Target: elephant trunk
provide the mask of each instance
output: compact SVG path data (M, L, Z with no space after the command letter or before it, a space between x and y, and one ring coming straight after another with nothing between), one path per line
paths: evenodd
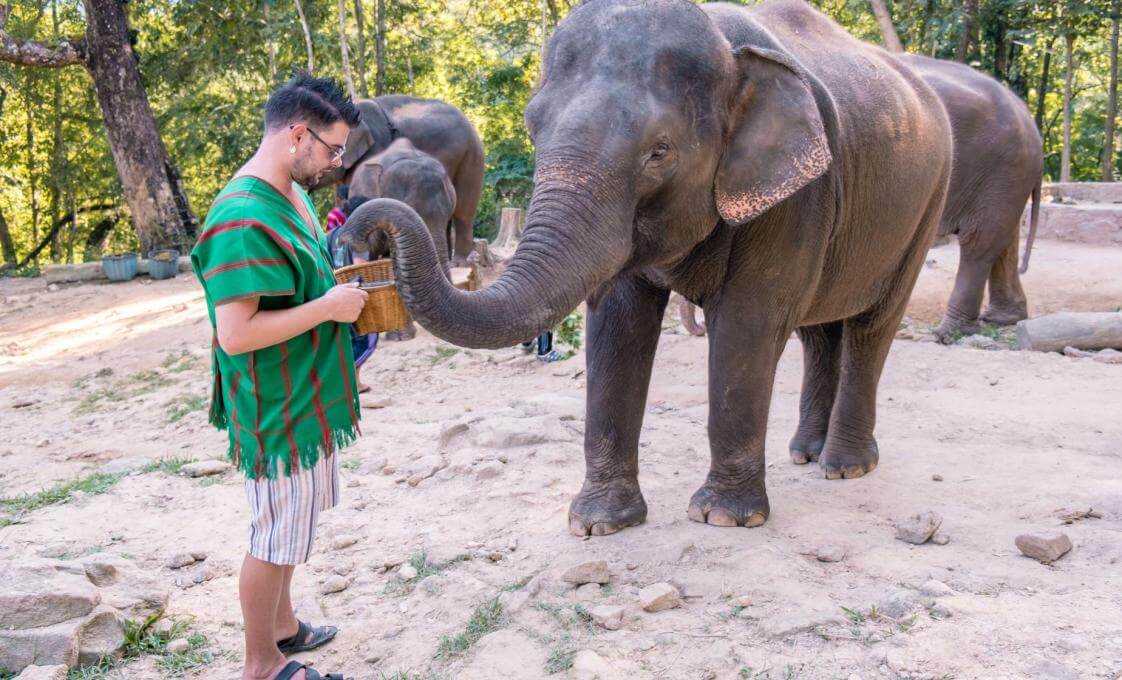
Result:
M523 238L500 278L481 291L467 292L454 287L442 272L442 264L425 223L410 206L392 199L375 199L362 204L346 222L340 237L350 243L365 242L375 229L386 232L394 243L394 271L399 292L412 317L435 336L460 346L492 349L515 345L556 326L591 293L622 268L630 251L630 216L607 181L592 181L587 172L540 168Z

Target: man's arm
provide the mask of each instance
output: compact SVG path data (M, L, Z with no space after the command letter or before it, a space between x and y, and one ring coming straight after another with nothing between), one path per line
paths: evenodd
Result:
M297 336L320 324L330 321L342 323L352 323L359 317L368 294L353 283L338 285L329 290L324 296L290 309L260 311L258 297L226 303L215 308L216 330L219 345L227 354L236 355L275 345Z

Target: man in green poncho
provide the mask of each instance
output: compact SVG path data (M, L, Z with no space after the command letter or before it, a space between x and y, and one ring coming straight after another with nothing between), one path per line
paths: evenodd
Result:
M239 585L246 649L242 680L318 680L321 674L285 656L330 642L337 630L329 626L313 626L295 619L289 590L295 566L309 559L319 513L338 503L338 451L360 435L358 399L348 324L359 316L367 294L353 285L335 285L329 254L309 196L300 185L311 185L341 160L349 129L360 122L354 106L334 81L298 74L273 93L265 106L265 135L256 153L216 197L192 256L193 269L203 287L214 333L212 364L214 378L210 422L229 433L229 456L244 475L251 516L248 553L243 560Z

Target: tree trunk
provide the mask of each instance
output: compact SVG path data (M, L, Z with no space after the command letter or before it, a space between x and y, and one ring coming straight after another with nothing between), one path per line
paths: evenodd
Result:
M1017 348L1021 350L1040 351L1063 351L1066 346L1084 350L1100 350L1110 348L1122 348L1122 312L1060 312L1018 322L1016 328Z
M1038 97L1034 119L1039 132L1043 133L1043 121L1045 110L1045 99L1047 92L1049 81L1049 75L1050 65L1055 36L1050 36L1046 45L1041 74L1040 83L1038 89Z
M993 32L993 74L996 79L1002 82L1008 82L1008 69L1006 37L1006 28L1004 22L1004 18L999 15L995 20L995 24Z
M356 63L358 73L359 85L359 90L362 98L369 98L369 93L366 78L365 45L365 30L364 21L363 0L354 0L354 6L356 18L357 40Z
M84 251L84 261L94 261L100 259L104 253L104 248L110 234L117 224L120 218L119 214L115 213L109 215L97 223L91 230L87 236Z
M963 0L962 8L963 14L963 21L955 56L955 61L965 64L973 38L976 10L977 12L977 0Z
M1075 39L1074 33L1069 32L1064 36L1065 42L1065 87L1063 103L1063 141L1061 157L1061 182L1071 182L1071 110L1073 67L1073 50Z
M310 74L314 73L314 55L311 31L301 0L294 0L304 37L307 56L307 72Z
M935 6L935 0L926 0L917 38L917 42L915 46L921 54L923 51L923 47L926 42L928 29L933 17Z
M879 25L885 45L886 49L893 52L903 52L904 50L895 28L885 0L870 0L874 14Z
M410 95L415 96L414 76L413 71L412 65L411 56L407 56L407 73L410 90Z
M274 39L271 18L271 6L272 0L264 0L263 5L263 13L266 48L268 59L270 79L270 83L276 82L277 68L277 63L276 59L277 53L276 44Z
M157 128L138 69L138 60L130 44L124 6L119 0L84 0L87 19L88 68L93 77L97 96L105 122L111 151L117 167L123 190L142 247L145 251L178 245L183 250L195 241L195 224L177 170L172 164Z
M29 185L29 194L31 205L31 217L32 243L38 242L39 212L37 177L34 153L35 140L34 131L34 120L32 114L32 107L28 107L26 113L27 117L26 122L27 166ZM30 76L28 82L30 90Z
M1118 0L1114 0L1112 7L1109 78L1108 100L1102 163L1102 182L1113 182L1114 152L1114 137L1117 105L1118 65L1118 52L1120 11L1122 3Z
M349 94L352 99L357 98L357 94L351 69L347 42L346 21L346 0L338 0L337 5L338 5L340 40L341 61L345 84Z
M62 127L61 76L55 72L52 76L53 117L52 132L52 155L50 169L52 179L51 214L52 223L57 220L63 209L64 189L69 173L65 143ZM50 244L49 256L50 262L59 262L61 255L61 251L58 230L54 229ZM58 0L53 0L51 4L52 10L53 34L56 42L60 41L58 9Z
M385 92L384 78L385 36L385 7L384 0L377 0L377 5L376 22L377 26L376 41L376 73L375 96L382 96Z

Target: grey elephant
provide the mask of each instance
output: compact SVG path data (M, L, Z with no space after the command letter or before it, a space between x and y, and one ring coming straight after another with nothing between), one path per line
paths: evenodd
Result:
M350 131L340 167L322 177L315 188L341 182L351 184L352 176L359 164L386 150L395 139L407 138L416 149L429 155L441 163L450 179L458 200L453 217L453 258L455 265L463 264L473 248L473 225L482 190L484 170L484 152L479 136L470 122L458 108L446 102L403 95L389 95L370 99L361 99L354 102L361 116L361 124Z
M502 275L489 286L468 294L447 282L423 221L403 203L383 199L367 202L355 212L340 238L362 240L370 229L384 229L395 239L395 273L404 301L420 325L453 344L484 348L507 347L556 325L585 298L588 304L587 401L584 484L569 506L569 529L578 536L608 534L644 521L648 511L639 484L639 438L662 316L672 289L703 306L709 325L709 473L688 503L688 518L721 526L760 526L771 512L765 485L764 441L777 361L794 328L806 339L806 364L823 379L802 406L802 420L820 422L826 437L819 461L829 479L860 476L876 467L879 455L874 433L877 386L899 318L935 234L949 181L952 150L949 123L935 93L903 62L880 48L862 43L801 0L770 0L751 7L672 0L591 0L574 9L558 26L545 50L539 87L524 113L536 150L536 174L523 237Z
M349 203L353 204L362 199L391 198L405 203L415 210L423 220L434 243L443 268L447 271L450 254L449 231L457 203L456 191L443 165L432 156L419 150L406 138L398 138L383 151L362 161L352 168L348 188ZM373 242L369 244L369 254L372 259L389 255L390 241L382 231L371 234Z
M943 343L980 330L979 319L999 325L1010 325L1027 317L1027 300L1019 278L1026 271L1038 221L1043 160L1042 141L1026 105L1002 83L963 64L904 53L898 57L913 68L938 94L951 121L954 140L954 162L948 194L938 236L957 234L960 248L960 261L953 290L943 320L934 332ZM683 299L678 310L683 327L692 335L705 336L705 326L697 321L693 304ZM1031 203L1028 238L1018 271L1018 249L1021 218L1030 195ZM987 278L989 283L989 306L980 314Z

